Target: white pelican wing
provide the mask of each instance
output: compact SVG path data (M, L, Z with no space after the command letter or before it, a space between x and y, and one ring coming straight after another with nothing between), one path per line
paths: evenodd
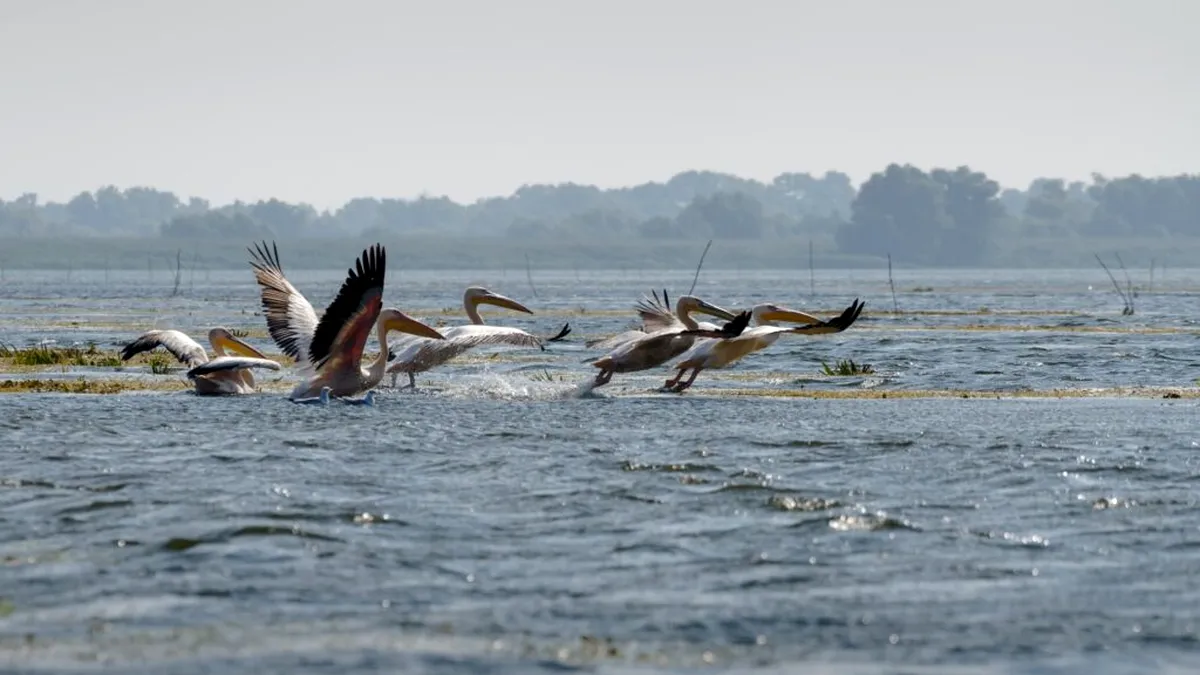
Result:
M469 324L440 329L445 339L439 340L417 337L406 339L392 350L395 357L387 373L421 372L439 365L475 347L494 345L505 345L544 348L542 339L519 329L509 327Z
M642 323L641 329L633 329L605 338L585 342L586 347L604 350L612 350L645 337L649 334L672 329L682 329L684 325L667 305L667 295L664 288L661 300L655 290L652 298L644 296L635 306ZM714 325L713 329L719 328Z
M670 309L666 291L664 289L661 301L655 291L653 300L644 296L635 306L642 321L642 326L644 333L651 333L683 326L682 322L674 312Z
M152 330L145 333L124 347L121 353L122 360L126 360L139 353L152 350L160 346L166 349L182 363L190 367L200 366L208 361L208 355L203 347L187 335L177 330Z
M640 330L630 330L605 338L589 341L585 343L588 348L592 348L604 350L611 350L628 343L646 336L647 332Z
M542 339L523 330L511 327L469 324L457 326L441 331L445 337L444 342L452 342L470 347L492 345L507 345L544 348Z
M261 288L261 300L270 335L281 350L296 361L302 367L310 367L310 347L319 322L312 305L285 277L279 261L277 250L273 245L269 250L264 241L261 247L257 244L250 252L254 259L251 263L257 282Z
M207 362L194 367L187 372L189 378L220 371L228 371L251 368L258 368L272 370L277 370L281 368L280 364L272 360L251 357L233 356L219 356Z

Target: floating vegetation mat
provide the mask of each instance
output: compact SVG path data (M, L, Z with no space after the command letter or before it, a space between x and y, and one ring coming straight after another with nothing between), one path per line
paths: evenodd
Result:
M86 394L116 394L129 391L178 391L190 388L190 383L173 379L161 379L149 380L93 378L78 377L69 379L10 379L0 380L0 394L47 393Z
M768 397L822 399L921 399L928 398L993 399L1016 398L1139 398L1200 399L1200 387L1160 387L1140 386L1136 387L1069 388L1000 390L939 389L886 390L872 389L847 389L825 390L799 389L736 389L732 388L704 389L694 387L688 391L701 395L719 397Z

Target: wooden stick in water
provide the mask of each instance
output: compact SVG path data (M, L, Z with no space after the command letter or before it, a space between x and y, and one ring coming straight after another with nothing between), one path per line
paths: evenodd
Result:
M1122 299L1124 306L1122 313L1127 315L1132 313L1129 301L1116 279L1107 266L1097 254L1094 254L1094 256L1110 278L1116 291Z
M1127 269L1124 265L1119 253L1115 253L1115 255L1127 281L1127 291L1126 296L1129 307L1128 314L1132 315L1134 312L1134 300L1135 294L1132 285L1131 279Z
M890 251L887 255L888 265L888 276L893 302L893 313L898 315L898 308L892 271L892 260L891 260Z
M815 280L814 263L813 242L810 237L809 246L809 257L810 279L810 296L815 298Z
M713 241L710 239L703 251L698 264L691 287L687 295L691 295L694 289L705 258Z
M527 278L532 294L536 300L538 295L532 279L531 270L531 266L529 256L526 251L525 255Z

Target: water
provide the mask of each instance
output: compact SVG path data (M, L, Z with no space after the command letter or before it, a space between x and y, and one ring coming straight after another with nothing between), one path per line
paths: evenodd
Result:
M1195 672L1200 606L1195 320L1200 307L1189 270L1171 270L1126 318L1103 271L897 272L898 317L883 273L820 271L811 297L807 272L705 272L695 293L731 309L767 299L832 315L858 296L868 302L859 324L835 336L786 338L729 370L705 372L684 396L655 393L669 369L617 377L590 393L583 340L626 328L632 301L652 286L686 292L693 272L535 273L536 298L523 274L390 273L386 302L431 320L457 321L462 287L478 282L528 303L539 315L491 314L488 319L549 335L570 320L573 341L540 351L486 350L419 377L416 393L381 389L374 406L305 406L288 403L289 372L265 376L265 393L221 400L161 391L105 395L0 395L0 665L18 671L225 672L767 672ZM151 325L181 327L197 337L214 324L255 330L250 342L270 350L248 273L214 272L170 298L171 280L131 272L10 275L0 287L0 342L119 345ZM334 295L339 271L290 274L318 306ZM825 378L820 364L846 358L874 365L872 375ZM133 369L103 377L182 379ZM0 377L81 377L74 370Z

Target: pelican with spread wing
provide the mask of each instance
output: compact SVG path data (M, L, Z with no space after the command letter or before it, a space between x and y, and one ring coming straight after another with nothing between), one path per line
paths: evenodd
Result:
M674 328L689 322L689 317L692 312L708 314L727 321L732 320L733 314L719 307L714 306L694 296L686 295L678 297L674 314L671 309L667 292L664 288L660 299L658 292L652 290L653 298L643 296L635 307L642 322L641 328L633 329L605 338L589 341L585 345L590 348L610 350L663 329ZM696 324L696 328L707 330L719 330L719 326L710 322L691 322Z
M444 340L430 340L418 338L406 338L394 349L395 363L386 369L391 376L393 388L400 374L405 373L409 378L409 387L415 388L415 374L432 369L475 347L490 345L506 345L545 349L545 343L562 340L571 330L568 323L555 335L544 339L517 328L487 325L478 312L479 304L489 304L519 312L533 314L531 310L519 302L479 286L471 286L466 289L463 300L465 312L472 323L441 329Z
M826 321L809 314L767 303L756 305L751 312L758 325L733 338L721 340L706 340L698 343L687 352L676 366L677 372L676 376L664 384L664 388L679 392L691 386L701 370L725 367L752 353L774 344L780 336L787 334L819 335L844 331L856 321L864 304L856 300L840 315ZM804 324L796 327L776 326L775 321L782 321ZM686 382L681 380L687 370L693 371Z
M594 381L595 386L606 384L615 372L631 372L649 369L661 365L687 351L698 337L723 335L722 329L711 324L701 325L690 316L692 312L703 313L725 319L731 323L745 319L737 333L746 327L750 317L749 312L736 316L728 311L693 296L685 295L678 298L676 313L672 314L664 304L652 303L645 299L637 305L648 332L619 341L613 350L590 364L600 370ZM621 335L609 339L617 340Z
M303 379L289 395L292 400L319 397L323 388L328 387L333 398L353 396L370 390L382 380L388 358L387 333L393 330L439 341L443 337L438 331L396 309L382 307L386 262L385 248L378 244L365 249L347 275L338 293L319 320L311 304L285 277L274 244L269 249L265 243L250 251L256 280L261 288L261 300L269 332L276 344L300 366ZM374 361L364 367L363 354L366 342L374 326L381 351Z
M128 360L137 354L162 347L189 368L188 377L193 380L195 393L199 395L225 395L254 393L256 384L251 370L257 368L279 370L280 365L234 335L227 328L217 327L209 331L208 337L215 356L211 359L201 345L179 330L150 330L125 346L121 353L122 360ZM226 349L241 356L226 355ZM197 370L202 367L207 367L203 372Z

